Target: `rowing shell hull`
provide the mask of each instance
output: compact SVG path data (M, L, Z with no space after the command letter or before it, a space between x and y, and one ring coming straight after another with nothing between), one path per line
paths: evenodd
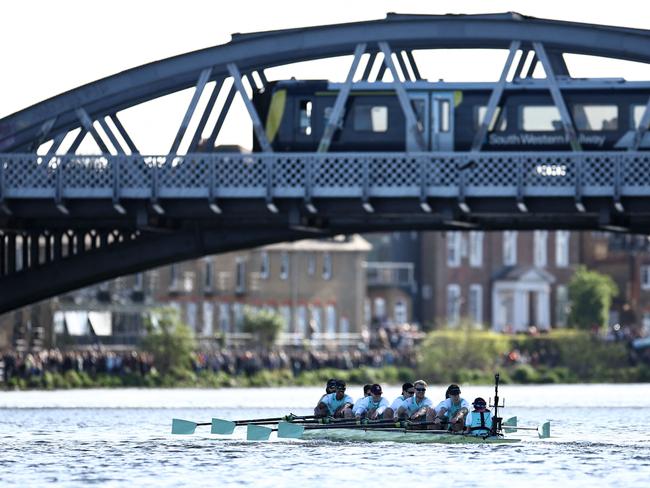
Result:
M319 439L335 441L380 442L428 443L453 444L466 444L470 443L483 444L500 444L515 443L520 441L520 439L497 437L491 437L485 438L480 437L455 434L445 434L421 432L387 431L354 429L325 429L321 430L317 429L311 430L308 429L303 432L301 439Z

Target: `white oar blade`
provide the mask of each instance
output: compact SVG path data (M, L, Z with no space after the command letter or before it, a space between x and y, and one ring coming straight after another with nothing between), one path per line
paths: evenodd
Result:
M194 433L197 425L195 422L179 419L172 419L172 434L188 435Z
M550 422L548 421L541 425L538 431L538 435L540 439L550 438Z
M517 417L515 416L508 419L504 422L503 421L502 426L503 428L505 433L512 433L517 431Z
M226 420L214 418L213 417L211 427L211 434L219 434L228 435L233 433L236 425L234 422Z
M304 426L293 423L287 422L279 422L278 425L278 438L301 438L304 431Z
M257 441L264 440L268 440L273 429L266 427L257 425L249 424L247 427L247 440L252 440Z

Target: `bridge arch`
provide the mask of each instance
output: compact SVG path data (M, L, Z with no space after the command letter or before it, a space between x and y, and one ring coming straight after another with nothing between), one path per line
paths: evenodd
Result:
M157 61L104 78L43 101L0 120L0 152L33 152L44 141L82 126L79 113L81 107L92 121L114 115L121 110L161 96L196 86L198 81L221 80L231 75L227 66L234 63L242 73L262 72L265 68L321 58L350 55L359 43L367 43L367 53L378 53L378 42L386 42L395 50L446 48L508 48L513 40L519 40L524 48L534 42L544 43L551 59L559 60L558 54L567 53L601 56L646 63L650 63L650 31L637 29L539 19L510 12L504 14L482 15L412 15L390 14L382 20L234 35L229 43Z

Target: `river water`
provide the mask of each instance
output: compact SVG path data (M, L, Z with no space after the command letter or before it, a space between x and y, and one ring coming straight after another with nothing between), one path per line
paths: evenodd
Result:
M552 438L539 440L534 431L509 435L523 439L521 443L502 445L458 445L333 442L271 439L265 442L247 442L243 427L228 437L209 435L209 427L199 427L193 436L170 435L172 417L207 422L213 417L231 419L280 416L289 413L308 414L321 393L322 388L234 389L208 390L182 389L136 389L15 392L0 392L0 486L102 486L113 487L140 486L165 487L191 486L332 487L354 484L376 487L414 486L423 482L430 486L550 486L565 482L575 486L649 486L650 480L650 385L601 385L501 386L500 395L505 398L504 418L517 415L520 425L533 426L550 419ZM462 396L468 399L493 396L492 387L466 386ZM435 401L444 395L445 386L430 386L427 394ZM388 398L398 395L399 387L383 387ZM361 387L349 387L347 391L355 396Z

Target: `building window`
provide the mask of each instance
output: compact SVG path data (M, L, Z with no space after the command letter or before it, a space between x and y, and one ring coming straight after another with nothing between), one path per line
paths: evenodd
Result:
M642 265L640 269L640 275L641 289L644 290L650 290L650 265Z
M460 318L460 312L461 290L459 284L448 284L447 287L447 319L448 325L453 326L458 325Z
M332 336L336 334L336 324L337 320L336 313L336 308L332 305L326 305L326 325L327 333Z
M202 335L208 337L212 337L214 333L213 326L214 306L211 302L205 301L202 304L202 314L203 324Z
M176 264L172 264L169 268L169 290L171 291L175 291L179 289L178 269Z
M268 252L264 251L260 255L260 277L263 279L268 279L270 272L270 262Z
M219 327L222 333L228 333L231 331L231 327L230 312L228 304L220 303L219 306Z
M144 273L137 273L135 276L133 288L134 291L143 291L144 287Z
M605 131L618 129L618 107L614 105L575 104L573 107L573 116L576 129L580 131Z
M570 233L567 231L556 231L555 235L556 241L555 251L556 251L555 259L557 267L567 267L569 264L569 247Z
M503 231L503 261L504 265L509 266L513 266L517 264L517 231Z
M382 106L357 105L354 110L354 115L353 126L355 131L370 132L386 132L388 129L388 106Z
M471 284L469 288L468 305L470 319L472 320L474 324L479 325L483 323L483 296L482 285L478 284Z
M462 237L461 232L457 231L449 231L446 233L447 247L447 263L449 267L456 267L460 266L461 260L461 244Z
M282 251L280 255L280 278L283 280L287 280L289 275L289 256L288 252L284 251Z
M332 260L331 255L328 251L323 254L323 270L322 275L323 279L328 280L330 280L332 276Z
M350 330L350 322L348 318L346 317L341 317L340 322L340 332L343 334L348 334Z
M204 272L204 291L212 291L214 284L214 279L213 262L210 260L205 261Z
M198 309L197 304L193 302L189 302L187 305L187 324L191 331L195 333L198 332L197 327L197 321Z
M310 325L310 329L311 333L321 333L322 329L322 311L321 307L313 306L310 311L311 317Z
M407 309L406 303L402 300L397 300L394 306L394 319L396 324L404 324L408 322L408 318Z
M534 233L534 262L535 266L540 268L547 266L547 243L548 231L544 230L535 230Z
M291 307L286 305L284 305L279 307L279 314L282 316L284 324L283 331L287 333L290 329L291 319Z
M563 285L558 285L556 289L556 325L562 327L567 325L568 308L569 300L568 294L568 290L567 286Z
M239 332L243 329L244 315L244 306L240 303L234 303L232 306L233 316L235 327L235 331Z
M244 293L246 290L246 264L244 258L237 258L236 263L236 282L235 289L236 293Z
M316 272L316 254L312 252L308 253L307 270L309 276L313 276Z
M475 267L481 267L483 259L483 241L484 233L481 231L470 231L469 236L469 262L470 266Z
M385 299L380 297L376 297L374 300L374 317L380 319L381 319L385 318L386 314L386 303Z
M300 337L305 337L306 333L307 321L307 310L305 306L299 306L296 310L296 333L298 333Z

